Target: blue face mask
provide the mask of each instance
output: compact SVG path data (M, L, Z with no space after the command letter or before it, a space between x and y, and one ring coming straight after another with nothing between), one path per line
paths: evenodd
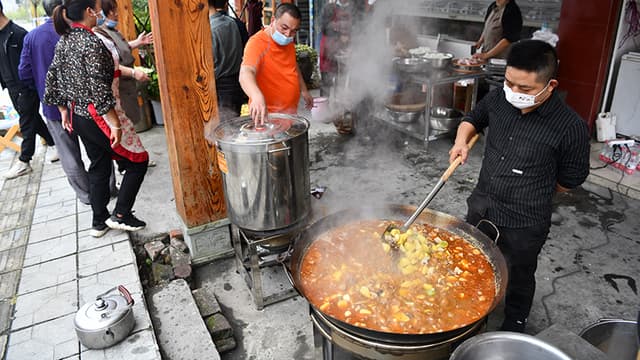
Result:
M104 22L106 27L113 29L117 27L118 21L109 19L106 19Z
M288 37L278 31L274 29L273 33L272 34L272 39L278 44L282 46L285 46L293 42L293 37Z
M100 26L105 23L106 17L102 9L96 16L97 20L97 26Z

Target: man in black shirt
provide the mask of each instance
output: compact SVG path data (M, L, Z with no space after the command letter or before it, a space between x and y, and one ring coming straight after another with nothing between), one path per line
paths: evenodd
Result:
M24 38L28 31L14 23L4 15L2 5L0 1L0 84L7 89L14 107L20 116L19 124L23 138L19 160L4 176L9 179L24 175L31 172L30 162L35 151L35 139L36 133L44 138L48 146L54 146L54 141L39 113L39 98L35 89L28 87L19 80L18 69ZM49 158L51 162L58 160L57 154Z
M450 152L450 162L460 155L465 162L468 154L467 142L472 136L488 127L484 157L478 183L468 200L467 222L474 225L481 219L491 220L500 230L498 245L507 260L509 276L505 302L505 320L500 330L523 332L530 311L535 290L535 272L537 265L537 257L548 235L552 210L552 198L555 192L563 192L576 187L583 183L589 173L589 136L586 124L578 115L564 104L554 90L559 82L554 78L557 68L557 56L553 47L543 41L527 40L514 44L507 59L504 88L492 91L465 117L458 130L455 143Z

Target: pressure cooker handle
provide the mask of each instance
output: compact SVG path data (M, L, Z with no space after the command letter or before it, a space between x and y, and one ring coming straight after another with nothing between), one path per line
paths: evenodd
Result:
M127 301L127 304L131 306L132 305L134 304L134 301L130 293L123 285L119 285L117 288L121 294L123 296L124 296Z
M476 225L475 227L479 229L479 228L482 223L486 223L493 227L495 231L496 235L494 239L492 239L496 245L500 236L500 232L498 228L494 223L490 221L485 219L481 219Z
M123 297L127 300L127 304L129 305L133 305L134 301L129 291L122 285L118 285L118 286L111 288L105 292L96 296L96 300L100 300L104 298L103 297L117 289Z

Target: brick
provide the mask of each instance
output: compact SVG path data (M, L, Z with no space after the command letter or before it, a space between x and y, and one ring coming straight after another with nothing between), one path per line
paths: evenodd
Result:
M215 341L233 336L233 331L229 323L225 317L221 313L217 313L207 318L205 321L207 328L213 339Z
M191 265L187 265L183 264L182 265L174 266L173 268L173 272L176 278L184 279L188 279L191 275L192 273L192 269Z
M221 309L219 304L214 294L210 289L206 288L200 288L192 291L193 296L196 302L198 308L202 317L205 318L210 316L216 313L220 313Z
M214 341L214 343L219 353L222 353L235 349L237 345L235 340L233 336L227 338L219 340Z
M191 263L191 259L190 255L183 252L173 247L170 247L169 250L170 251L171 263L174 267L185 265L190 265Z
M174 229L169 231L169 236L171 239L176 238L183 240L183 232L179 229Z
M189 251L188 247L183 240L182 240L175 238L171 238L170 241L170 245L176 249L184 253L186 253Z
M160 255L162 251L166 246L165 244L160 241L153 241L144 244L144 248L146 252L148 257L153 261L155 261Z

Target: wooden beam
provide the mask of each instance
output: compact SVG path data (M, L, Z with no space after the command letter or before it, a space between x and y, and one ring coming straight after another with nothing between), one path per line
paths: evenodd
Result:
M133 13L132 0L117 0L118 21L118 25L117 27L119 31L124 37L128 41L136 39L137 35ZM138 50L134 49L132 53L135 60L135 65L140 65L140 60L138 54Z
M164 0L149 0L149 7L154 38L154 47L169 158L177 211L187 227L193 227L209 223L226 217L226 212L221 175L217 165L215 147L204 139L205 128L211 130L219 123L216 97L211 34L208 19L207 1L197 0L168 1Z

